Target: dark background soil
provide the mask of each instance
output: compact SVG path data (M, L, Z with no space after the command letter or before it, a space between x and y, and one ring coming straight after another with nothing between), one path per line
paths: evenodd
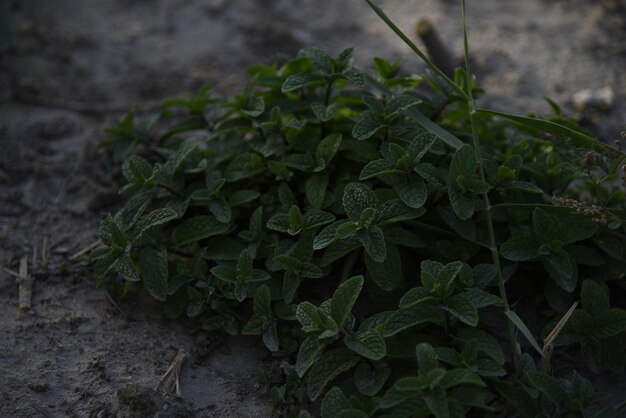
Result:
M0 249L4 267L17 271L20 256L30 256L30 271L36 275L31 311L19 311L16 279L0 270L0 417L63 416L204 416L225 417L268 416L270 409L257 391L256 371L272 364L255 340L232 339L219 350L206 351L212 344L190 326L164 320L156 307L140 291L118 303L124 314L117 310L91 278L57 269L70 255L96 241L99 218L115 204L116 189L95 149L105 127L132 107L148 109L169 96L191 94L209 80L221 94L232 94L245 82L244 68L253 64L267 63L306 46L320 46L334 53L354 45L359 63L367 67L372 56L406 59L406 68L417 72L423 67L360 0L89 0L32 0L27 2L0 0L0 209ZM624 1L542 0L509 1L483 0L469 3L470 42L479 82L488 92L479 105L508 111L547 113L549 109L541 97L548 96L563 104L567 114L576 114L570 102L575 92L611 87L614 98L607 112L584 111L588 126L609 143L618 138L626 120L626 5ZM461 53L458 1L386 1L379 2L404 31L411 34L418 17L429 16L454 53ZM181 397L158 394L152 389L181 347L189 354L181 372ZM45 241L51 274L44 274L40 251Z

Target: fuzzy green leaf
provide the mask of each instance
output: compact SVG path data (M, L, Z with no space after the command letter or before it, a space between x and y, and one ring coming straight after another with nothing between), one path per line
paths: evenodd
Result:
M311 104L311 108L316 117L322 121L322 122L326 122L332 119L337 113L339 109L339 103L336 102L326 106L323 104L318 102L314 102Z
M464 384L468 384L482 387L486 387L486 385L482 379L474 372L470 370L466 369L455 369L447 371L445 375L440 382L441 386L445 389L448 389L460 385Z
M352 131L352 135L356 140L362 141L367 139L373 136L382 129L386 126L382 118L379 116L368 111L361 113L359 120L355 124Z
M328 391L322 400L320 412L321 418L336 418L338 414L344 411L352 408L351 404L346 398L342 391L338 387L334 387Z
M578 280L578 274L576 264L571 259L567 252L563 250L554 251L548 256L543 258L542 261L544 266L550 275L560 287L568 292L573 292L576 287Z
M393 188L397 193L400 199L408 206L412 208L419 208L423 206L428 197L426 185L421 179L415 179L411 181L406 181L394 184Z
M305 190L307 198L309 202L314 208L321 209L325 199L326 195L326 190L329 182L329 178L325 175L314 175L308 179L305 185Z
M325 387L331 380L354 367L358 361L359 357L354 355L352 352L344 348L338 348L328 352L317 361L312 367L309 372L307 380L307 391L310 399L314 401L319 397Z
M295 366L295 370L299 377L303 377L308 370L318 358L328 344L328 340L321 340L314 336L310 336L305 339L300 347L298 352Z
M378 205L378 200L374 192L367 186L361 183L349 183L345 188L342 200L344 209L351 220L357 220L361 217L361 213L367 208L376 208Z
M459 295L470 301L475 308L478 309L489 306L494 305L501 304L502 300L501 298L478 288L473 287L473 288L468 289L461 293Z
M228 198L228 202L231 207L240 206L255 200L260 197L260 193L255 190L249 190L246 189L242 190L238 190L232 193Z
M385 357L387 351L385 341L380 333L374 330L362 330L353 335L346 335L343 340L344 344L351 350L363 357L376 361Z
M359 176L359 180L366 180L375 177L383 175L394 174L402 174L403 172L397 168L392 164L385 159L378 159L370 162L363 168Z
M115 271L120 275L122 279L129 281L140 281L140 276L137 267L128 254L125 253L120 256L117 259L113 264Z
M501 245L500 250L501 255L505 258L512 261L525 261L534 259L539 256L539 247L541 246L541 242L535 235L529 235L527 236L515 237L506 242Z
M339 327L343 326L349 314L357 300L361 291L364 281L363 276L356 276L347 280L338 287L333 296L330 307L331 316L335 322Z
M367 396L373 397L380 391L391 373L391 369L387 363L377 363L373 369L367 362L361 362L355 370L354 377L354 383L359 392Z
M475 209L475 204L473 195L469 193L465 193L458 189L451 186L448 189L448 194L452 208L454 212L461 220L465 220L469 219L473 216Z
M167 253L165 249L155 249L151 247L146 247L141 251L139 259L139 271L143 284L151 295L156 299L161 301L165 301L168 291L168 266Z
M376 284L377 286L386 291L390 291L398 287L402 281L402 267L400 255L395 245L386 245L386 256L383 262L377 262L367 253L365 257L365 263L367 268L368 278L372 279Z
M362 234L358 235L358 238L362 244L366 251L373 261L380 263L384 262L387 252L384 235L381 228L377 226L373 226Z
M229 205L225 198L220 196L211 199L208 204L209 210L215 217L219 222L226 224L230 222L232 213Z
M229 224L219 222L219 221L212 216L197 216L189 218L176 227L172 232L172 241L175 246L180 246L211 237L211 236L220 235L228 231L230 227Z
M316 160L319 168L323 169L328 166L333 159L340 147L342 142L342 135L335 133L329 135L320 141L317 147L316 152Z
M299 73L291 75L286 79L282 86L282 92L286 93L305 87L319 83L323 81L322 77L312 74Z
M460 295L454 295L446 300L445 303L444 309L456 317L464 323L471 326L477 326L479 317L476 307L468 299Z
M277 352L279 348L279 342L277 332L276 322L272 321L269 327L264 331L262 335L262 339L267 349L271 352Z

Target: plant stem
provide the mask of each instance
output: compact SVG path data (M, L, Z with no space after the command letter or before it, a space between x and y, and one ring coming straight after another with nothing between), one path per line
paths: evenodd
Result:
M328 108L332 94L332 89L334 81L332 77L328 80L327 84L325 94L324 104L325 108ZM321 125L321 138L319 139L323 139L326 135L326 122L323 121Z
M467 96L467 102L474 145L475 157L478 167L480 178L485 183L485 178L484 169L482 161L481 146L478 133L476 119L476 113L472 91L472 79L470 67L465 7L465 0L462 0L462 20L464 39L464 53ZM496 267L498 278L498 288L501 299L503 300L505 317L510 308L500 261L498 248L496 243L494 227L491 210L492 209L487 190L482 195L485 206L485 211L488 229L489 243L490 250L493 262ZM507 329L512 349L513 359L516 370L517 368L519 352L515 333L511 321L507 318Z

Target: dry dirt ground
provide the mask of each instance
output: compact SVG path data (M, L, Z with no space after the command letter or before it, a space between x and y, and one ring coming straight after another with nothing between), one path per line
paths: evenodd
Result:
M13 42L0 51L0 248L4 267L15 272L22 256L29 255L29 273L36 278L31 310L20 312L16 278L0 269L0 417L65 416L152 416L267 417L271 410L256 386L257 371L273 364L254 340L232 339L215 351L193 325L165 321L156 307L139 291L119 302L119 311L88 275L77 274L70 263L63 272L59 268L68 257L96 240L99 216L114 207L116 186L107 175L106 163L98 159L94 146L102 137L102 129L134 105L141 109L172 95L190 94L209 80L224 94L233 93L245 80L243 69L250 65L270 61L305 46L320 46L335 52L353 45L363 66L374 56L405 58L407 69L420 70L419 63L360 0L31 0L27 2L0 0L0 21L5 22L10 9ZM609 142L617 138L626 121L626 4L618 0L532 0L518 1L483 0L469 2L470 41L480 83L488 92L480 104L510 111L547 113L544 95L554 98L572 112L568 100L579 90L610 86L615 96L608 113L586 116L590 127ZM458 2L450 0L380 1L393 19L410 34L418 17L429 16L455 53L461 50ZM181 372L181 397L156 393L153 388L180 348L189 353ZM42 260L42 246L46 247L47 275ZM7 26L2 23L0 39L6 40Z

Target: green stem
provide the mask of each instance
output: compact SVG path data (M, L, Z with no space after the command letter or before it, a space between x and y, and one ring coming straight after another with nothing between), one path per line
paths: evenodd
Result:
M486 182L482 160L481 145L478 133L476 119L476 111L472 91L472 81L469 57L469 52L466 21L465 4L465 0L462 0L462 19L464 39L464 53L467 96L467 101L474 146L475 156L478 166L480 178L483 182ZM489 197L487 191L482 194L485 206L485 213L488 227L489 245L493 262L496 267L498 278L498 288L500 296L503 301L505 315L510 309L506 290L504 277L502 271L499 252L497 247ZM512 322L507 318L507 329L511 345L515 369L517 367L519 351Z

